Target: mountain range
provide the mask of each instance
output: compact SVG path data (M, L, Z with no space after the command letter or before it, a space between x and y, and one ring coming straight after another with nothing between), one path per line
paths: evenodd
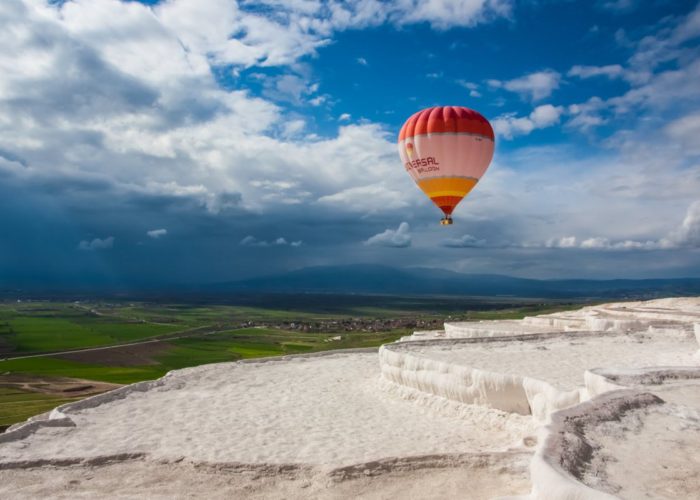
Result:
M610 298L700 295L700 278L591 280L583 279L548 280L530 279L488 274L467 274L432 268L397 268L375 265L337 266L308 267L285 273L232 282L218 283L205 287L211 292L318 293L356 293L379 294L434 295L505 296L554 298L593 297Z

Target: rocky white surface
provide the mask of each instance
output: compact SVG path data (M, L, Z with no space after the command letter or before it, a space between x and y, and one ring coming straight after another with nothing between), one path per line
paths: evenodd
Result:
M502 321L486 321L445 323L445 337L450 338L476 338L493 337L514 336L528 334L534 334L551 332L560 330L554 327L547 325L531 325L519 320L506 320Z
M531 418L476 406L434 409L427 405L417 405L395 393L381 389L375 352L367 353L340 353L322 356L296 357L253 363L232 363L209 365L171 372L162 382L143 391L124 392L124 397L86 408L68 405L54 416L69 418L75 426L41 428L26 438L7 442L0 447L0 465L13 462L51 460L73 460L125 454L143 454L152 459L172 461L185 457L195 462L226 463L305 464L335 468L356 463L406 456L505 450L518 445L524 433L532 430Z
M626 368L655 366L696 365L694 354L698 346L694 338L644 333L634 334L584 333L575 335L567 334L526 335L504 339L439 340L384 345L380 350L381 373L387 380L428 393L466 403L476 403L507 411L534 415L539 421L545 421L551 412L588 399L583 376L588 369L607 366Z
M684 367L629 370L609 369L596 370L594 374L621 388L598 396L587 402L554 414L551 423L541 429L541 441L531 463L532 497L542 499L629 499L650 498L687 499L696 498L700 487L700 413L700 369Z
M447 338L450 331L417 332L409 341L385 345L378 352L350 351L204 366L172 372L159 381L142 383L62 407L0 435L0 498L17 498L98 496L168 498L189 496L271 498L403 497L438 498L483 498L530 493L530 498L632 498L651 486L677 492L675 498L685 498L682 479L654 475L654 460L641 465L649 484L633 479L634 448L663 442L662 461L687 474L700 472L689 455L700 443L690 439L683 453L673 451L685 439L683 430L694 429L694 390L687 373L699 364L700 299L665 299L657 301L609 304L518 321L482 322L462 327L465 338ZM573 437L573 444L598 443L600 456L587 452L584 446L555 446L574 414L589 434ZM637 385L660 379L685 380L673 390L668 383L641 397ZM628 418L631 410L644 425L626 428L609 424ZM650 408L661 408L664 396L676 410L654 413ZM561 449L580 449L582 454L562 458ZM536 426L543 424L536 454ZM533 454L530 483L526 466Z
M613 303L584 307L578 310L528 317L521 321L490 321L445 323L445 336L450 338L503 336L544 333L554 331L561 332L590 331L610 331L619 333L647 331L651 333L661 333L683 335L691 334L694 323L700 323L700 302L695 298L670 298L644 301Z

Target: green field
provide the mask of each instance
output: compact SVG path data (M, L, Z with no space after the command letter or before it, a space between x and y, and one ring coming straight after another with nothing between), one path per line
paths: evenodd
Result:
M67 377L73 379L124 384L158 378L171 370L204 364L262 357L317 352L324 350L379 346L411 333L413 329L407 326L419 321L431 321L438 324L445 320L509 319L581 306L571 304L526 302L515 299L499 300L335 296L300 297L284 298L274 296L249 299L237 304L177 304L116 301L72 302L0 302L0 428L74 399L63 394L55 395L28 391L15 381L23 379ZM75 352L86 348L99 348L83 352Z
M76 400L76 398L62 398L44 394L0 387L0 429L17 422L23 421L32 416L48 411L62 404Z
M377 347L384 343L393 341L409 332L405 330L366 334L361 333L343 334L340 340L330 341L336 335L326 334L303 334L274 329L248 328L168 341L166 352L152 356L150 365L112 366L107 364L89 363L68 360L53 356L41 356L0 361L0 382L2 375L15 375L20 374L42 376L67 377L123 384L157 378L171 370L210 363L232 361L243 359L323 351L324 350L363 347Z
M48 352L108 345L144 339L172 332L185 327L175 324L158 324L125 320L117 316L101 316L68 304L49 304L42 303L10 306L4 304L0 306L0 339L3 343L0 347L0 355L2 355L2 346L9 347L18 352Z

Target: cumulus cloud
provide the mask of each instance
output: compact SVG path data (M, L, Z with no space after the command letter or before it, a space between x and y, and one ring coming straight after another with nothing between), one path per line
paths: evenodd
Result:
M303 131L306 126L306 122L301 119L293 119L285 122L282 127L282 136L285 138L291 138L298 135Z
M478 90L479 86L475 83L467 81L462 79L459 79L455 81L459 85L469 90L470 97L479 98L482 94Z
M7 49L0 54L0 150L9 150L29 166L23 175L28 178L59 174L71 178L98 178L120 193L135 193L141 196L174 196L195 201L212 213L280 207L332 194L366 183L401 177L394 167L395 153L392 142L380 126L370 123L341 127L336 137L320 139L304 136L305 120L288 114L277 105L243 91L221 89L213 78L204 38L231 30L212 25L213 33L197 31L202 23L170 26L188 19L187 15L164 19L166 7L187 5L178 1L158 5L155 14L142 4L108 1L78 2L47 6L0 3L0 23L15 26L29 36L17 37L7 31L0 32L0 43ZM285 75L271 80L276 91L287 94L287 101L302 101L310 97L299 76ZM266 179L295 182L298 186L283 193L257 188L254 182ZM362 161L375 166L362 179L345 166ZM176 34L185 29L196 31L185 48ZM200 10L192 3L193 16L205 13L214 3L208 3ZM97 36L97 32L119 34L112 37ZM223 11L216 21L228 19ZM75 68L64 74L62 68ZM42 60L42 64L23 63Z
M621 116L636 114L650 110L659 113L666 109L674 107L679 101L700 99L700 87L695 84L700 78L700 60L690 55L686 43L700 36L700 4L687 15L670 20L654 33L647 35L636 41L627 39L623 31L619 31L617 36L627 48L633 49L633 53L624 65L614 64L600 67L590 66L573 66L568 75L583 78L596 76L621 77L632 87L622 94L605 99L594 97L584 103L571 105L572 114L576 115L568 125L587 130Z
M666 134L672 139L682 145L685 151L692 154L700 154L700 141L697 140L700 136L700 113L691 113L669 123L665 128Z
M151 238L153 239L157 239L161 237L166 236L168 232L167 229L162 228L160 229L155 229L147 231L147 235Z
M580 248L585 249L614 250L651 250L664 248L668 248L671 246L664 240L657 241L653 240L642 241L628 240L613 242L606 238L596 237L583 240L580 245Z
M263 82L264 87L263 94L264 96L277 101L286 102L297 106L308 103L315 105L323 104L325 97L315 95L319 88L319 83L312 83L305 77L295 74L289 73L274 77L264 77Z
M576 237L572 236L565 237L557 238L553 239L549 239L544 246L548 248L573 248L577 246L577 241Z
M700 201L696 201L689 206L681 224L662 238L645 240L627 240L615 241L605 237L593 237L584 239L580 241L574 236L550 239L543 245L548 248L576 248L594 250L656 250L700 247Z
M571 68L567 74L567 76L573 77L577 77L582 79L586 79L594 77L603 76L612 79L623 77L624 70L622 66L618 64L610 64L612 65L598 66L588 66L576 65Z
M486 246L486 240L482 239L478 239L471 235L466 234L458 238L448 238L441 241L440 244L441 246L449 248L480 248Z
M665 248L671 248L671 245L665 240L658 240L638 241L634 240L612 241L608 238L600 237L587 238L580 241L573 236L558 238L553 238L546 241L544 247L549 248L576 249L574 248L593 250L651 250Z
M394 138L385 127L365 121L352 125L341 118L337 132L321 137L312 134L321 115L305 120L299 105L324 98L317 87L309 94L299 83L316 84L299 62L329 42L335 32L383 23L450 26L474 24L505 15L510 2L472 1L474 16L444 16L452 2L402 2L254 2L170 0L149 8L138 2L82 1L64 2L0 2L0 25L14 27L0 32L0 80L0 170L17 181L18 192L51 197L79 227L90 227L92 234L111 234L95 227L85 206L102 214L118 203L130 206L130 214L151 212L147 227L173 227L181 216L197 218L190 227L215 240L221 234L248 235L254 217L261 234L276 235L282 223L299 240L309 239L297 227L314 227L321 219L335 224L343 211L367 216L361 223L373 225L360 236L358 226L349 223L344 242L357 242L388 227L374 213L406 210L423 199L397 163ZM662 113L652 123L657 138L647 143L632 115L623 152L592 145L584 156L572 148L547 163L549 151L567 147L501 149L481 186L462 206L464 212L501 232L473 231L491 241L545 241L550 235L578 234L577 245L603 248L628 241L661 241L664 237L676 247L691 246L693 226L669 236L666 223L680 204L697 198L700 188L697 165L686 158L697 149L691 105L700 97L700 69L694 53L679 45L696 36L698 9L693 16L668 19L656 33L644 31L644 39L630 42L631 60L621 63L632 88L617 99L592 98L565 108L546 104L520 116L503 115L498 123L501 138L525 134L568 118L567 125L583 128L614 120L618 113L686 109L689 114L664 128ZM259 71L274 90L287 91L287 98L269 94L258 97L243 89L251 67L266 67ZM523 77L527 84L498 81L493 85L534 99L556 89ZM75 258L75 244L84 234L66 236L65 246ZM222 85L213 77L231 73L239 76ZM469 93L483 91L487 84L466 84ZM592 75L591 67L581 67L576 78ZM256 246L234 249L243 254L256 254ZM115 226L103 222L103 227L123 227L114 209ZM524 158L517 169L509 168L516 157ZM598 234L608 237L608 243L589 237ZM261 80L255 84L255 92L266 84ZM591 219L600 233L591 233ZM219 248L222 238L207 247Z
M283 237L278 237L277 239L269 241L264 240L260 240L250 235L243 238L240 242L240 246L255 247L266 247L285 246L298 247L302 245L302 241L293 241L289 242Z
M358 57L356 60L357 63L363 66L368 66L368 62L365 58L361 57Z
M284 109L281 104L322 104L326 98L298 63L301 57L312 54L338 31L386 23L401 25L425 22L443 27L475 24L507 13L510 2L491 0L460 2L445 0L437 2L276 2L274 16L269 16L269 2L171 0L149 7L137 2L101 1L50 2L0 2L0 23L18 28L0 33L0 42L5 50L0 55L0 150L5 158L22 158L27 180L50 174L73 179L98 178L116 192L156 197L171 196L194 201L214 215L240 209L257 212L315 200L328 204L348 198L355 210L380 211L405 206L398 189L384 189L389 196L384 204L357 195L366 186L379 183L397 187L407 180L397 168L393 138L380 125L367 122L341 127L335 137L306 136L306 121ZM288 66L280 73L266 74L261 81L263 98L253 96L247 91L220 87L212 71L225 66L244 67ZM296 187L275 192L255 183L270 179L296 183ZM373 165L359 177L348 165Z
M383 184L371 184L373 185L355 187L343 190L339 192L318 198L318 203L325 206L332 207L338 210L354 212L376 212L388 210L395 210L406 207L409 204L406 192L395 189L388 188Z
M685 217L680 226L676 230L672 231L668 237L668 241L677 246L684 247L700 247L700 201L696 201L689 206Z
M544 70L525 75L519 78L507 81L493 80L488 80L487 84L493 88L502 88L509 91L517 93L524 97L527 97L534 101L538 101L550 96L554 90L558 89L561 80L561 76L558 72L551 70Z
M472 26L498 17L507 17L511 14L514 2L510 0L400 0L387 3L391 4L389 17L397 24L407 24L427 22L433 27L439 29L445 29L456 26Z
M571 117L565 125L570 128L576 128L582 131L586 131L592 128L607 122L607 119L601 114L607 105L600 97L592 96L587 102L569 105L567 110Z
M563 106L554 106L550 104L537 106L527 117L519 117L514 114L505 114L491 121L495 132L506 139L510 139L519 135L526 135L535 130L549 127L559 123L561 115L565 112Z
M367 122L341 127L334 138L306 134L306 121L282 106L320 105L328 101L299 60L329 43L335 32L389 23L398 26L426 23L437 29L473 25L511 14L511 0L418 0L325 2L256 2L173 0L149 6L136 2L104 0L64 2L0 2L0 24L17 28L0 32L0 81L0 153L5 158L22 158L28 182L46 175L64 175L66 179L96 178L121 195L172 197L204 207L212 215L236 211L284 210L286 206L316 201L323 205L365 212L390 211L407 206L403 187L373 189L366 186L409 186L402 171L395 168L396 157L393 137L380 125ZM283 67L279 72L259 71L262 97L253 97L249 91L221 87L213 75L225 67L236 73L251 67ZM260 183L270 179L295 184L292 188L274 190ZM349 165L373 165L360 176ZM338 118L345 123L351 118L347 112Z
M383 232L375 235L366 240L364 244L371 246L377 246L401 248L405 248L411 246L412 238L410 232L410 227L408 223L402 222L396 230L391 229L387 229Z
M339 116L338 121L348 121L351 119L351 115L348 113L343 113Z
M78 244L78 249L85 251L91 251L109 249L113 248L115 237L110 236L103 239L97 238L90 240L83 240Z

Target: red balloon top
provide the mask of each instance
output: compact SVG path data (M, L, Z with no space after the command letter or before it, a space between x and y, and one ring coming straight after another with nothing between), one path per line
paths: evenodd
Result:
M398 139L400 142L404 138L434 133L468 133L482 136L494 141L494 133L490 123L479 113L466 107L452 106L438 106L424 109L411 116L405 123L401 129Z

